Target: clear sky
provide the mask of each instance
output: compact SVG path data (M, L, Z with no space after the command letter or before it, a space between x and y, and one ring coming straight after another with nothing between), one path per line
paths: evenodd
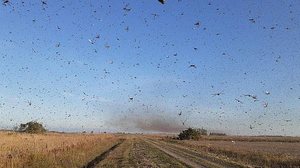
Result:
M33 120L43 122L49 130L70 131L81 131L85 130L104 131L173 132L186 127L203 127L209 130L237 134L259 135L263 134L278 135L300 135L300 1L251 0L247 1L215 0L206 1L190 0L167 0L164 5L155 0L122 1L118 0L83 0L79 1L69 0L27 1L11 0L0 7L0 128L11 128L17 124Z

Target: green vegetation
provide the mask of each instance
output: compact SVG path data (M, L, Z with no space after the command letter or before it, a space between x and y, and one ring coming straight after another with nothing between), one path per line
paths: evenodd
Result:
M207 135L207 130L206 130L202 128L203 129L198 129L188 128L187 130L183 130L178 136L179 139L182 140L196 140L200 139L202 135Z
M227 136L225 135L227 134L223 133L212 132L208 135L213 136Z
M17 131L22 132L34 134L41 133L45 133L46 131L46 130L42 124L35 121L31 121L25 124L20 124L20 125L17 129Z

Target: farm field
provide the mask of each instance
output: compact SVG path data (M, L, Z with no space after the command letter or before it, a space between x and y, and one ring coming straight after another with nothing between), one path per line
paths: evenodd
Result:
M299 138L291 137L290 138L284 137L281 138L277 137L274 138L270 137L265 138L249 137L205 137L197 141L187 140L182 141L171 139L165 138L164 137L162 141L176 145L185 147L194 150L194 151L208 153L225 160L230 160L251 167L300 167L300 147Z
M104 167L281 167L299 167L300 153L300 144L297 138L292 138L294 141L283 139L278 142L275 142L280 138L276 137L276 141L269 137L269 142L265 139L261 141L251 139L256 137L247 137L249 141L245 141L245 136L242 141L239 141L241 137L228 137L231 141L223 137L212 138L204 137L198 141L186 140L183 141L164 136L156 135L116 134L79 134L50 133L37 135L33 134L24 134L8 132L0 132L0 167L80 167L95 167L99 168Z
M22 167L38 167L36 168L45 167L81 167L85 165L88 161L93 159L96 155L105 151L115 144L119 142L121 139L114 135L102 134L97 135L89 134L62 134L58 133L36 134L27 134L8 132L0 132L0 167L10 167L8 168L15 167L13 168Z

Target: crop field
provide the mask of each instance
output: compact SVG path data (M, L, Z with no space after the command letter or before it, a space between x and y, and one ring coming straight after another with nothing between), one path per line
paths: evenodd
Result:
M0 167L38 167L36 168L45 167L81 167L85 165L88 161L93 159L96 155L105 151L118 142L120 139L113 135L108 135L104 134L96 135L88 134L90 135L78 134L66 134L50 133L41 135L31 134L26 134L7 132L0 132Z
M298 138L281 138L277 137L273 139L270 137L258 141L256 137L238 137L204 137L197 141L187 140L183 141L164 136L156 135L114 134L71 134L59 133L35 134L27 134L8 132L0 132L0 167L16 168L21 167L95 167L99 168L104 167L300 167L300 143Z

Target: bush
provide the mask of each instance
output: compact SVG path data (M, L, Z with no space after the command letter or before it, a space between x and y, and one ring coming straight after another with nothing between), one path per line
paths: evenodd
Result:
M31 121L25 124L20 124L19 128L18 129L19 132L32 133L45 133L46 131L46 130L42 124L35 121Z
M198 129L188 128L187 130L183 130L178 136L179 139L182 140L192 140L190 139L196 140L200 139L202 135L207 135L207 130L203 129Z

